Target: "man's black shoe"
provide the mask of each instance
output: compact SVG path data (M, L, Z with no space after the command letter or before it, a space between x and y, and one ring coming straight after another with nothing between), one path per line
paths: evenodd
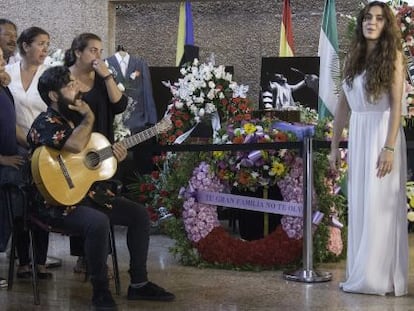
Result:
M116 304L109 290L99 290L101 291L94 292L94 294L92 300L93 310L96 311L116 311L117 309Z
M151 282L149 282L143 286L138 288L134 288L129 285L128 292L128 297L127 295L128 300L140 300L163 301L171 301L175 299L175 295L169 292L155 284Z

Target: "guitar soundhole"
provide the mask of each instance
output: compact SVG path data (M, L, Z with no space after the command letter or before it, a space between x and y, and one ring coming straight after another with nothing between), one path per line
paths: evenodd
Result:
M100 162L100 157L98 153L91 151L86 154L86 166L91 169L92 169L98 166Z

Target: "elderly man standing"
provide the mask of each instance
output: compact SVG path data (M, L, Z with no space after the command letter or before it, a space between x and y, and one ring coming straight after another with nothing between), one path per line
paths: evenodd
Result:
M0 47L3 52L3 57L7 64L11 64L16 62L20 58L16 53L17 29L16 25L11 21L7 19L0 18Z

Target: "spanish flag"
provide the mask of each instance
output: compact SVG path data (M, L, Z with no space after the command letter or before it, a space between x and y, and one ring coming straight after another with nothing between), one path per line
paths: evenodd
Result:
M283 16L281 26L280 37L280 41L279 56L284 57L290 57L294 55L294 48L293 33L291 17L290 0L284 0L283 9Z
M176 60L176 66L179 66L182 61L184 54L185 50L185 46L194 46L194 40L193 27L191 7L191 1L184 1L180 3L179 18L179 22L177 39Z

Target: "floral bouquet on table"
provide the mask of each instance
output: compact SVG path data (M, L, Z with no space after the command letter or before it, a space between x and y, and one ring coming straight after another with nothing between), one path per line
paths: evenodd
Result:
M212 163L212 167L221 181L231 187L236 187L240 190L256 191L260 187L273 185L287 174L289 169L285 162L288 158L292 156L290 151L282 150L254 150L252 151L237 151L231 152L217 151L213 152ZM253 120L237 122L228 125L226 129L221 131L217 137L218 142L226 144L261 143L294 141L297 137L293 134L288 132L283 132L273 128L271 120L266 119L258 120Z
M165 144L175 143L177 138L181 136L179 142L184 141L187 136L182 136L186 132L193 128L199 123L205 120L211 120L214 133L221 128L220 122L225 122L233 118L242 119L250 118L251 107L246 97L248 86L239 85L232 80L232 75L226 71L224 66L215 66L211 63L200 63L196 58L191 65L181 68L180 73L184 76L172 85L170 81L162 83L169 88L173 96L167 112L170 114L173 125L172 129L164 133L159 136L160 143Z

